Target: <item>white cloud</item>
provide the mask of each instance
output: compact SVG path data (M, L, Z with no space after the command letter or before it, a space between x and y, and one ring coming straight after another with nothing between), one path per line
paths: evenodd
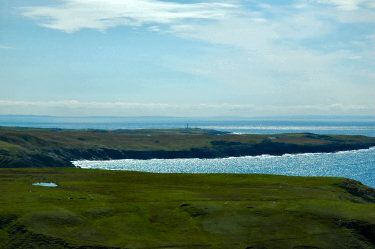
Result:
M230 3L218 2L183 4L179 3L154 0L64 0L61 5L53 6L45 6L27 7L23 8L23 15L30 18L38 19L44 27L55 29L70 33L86 28L97 29L103 31L111 27L124 25L127 26L139 26L143 24L174 24L187 19L196 19L207 20L216 19L226 15L228 11L236 6Z
M183 38L213 44L212 51L197 57L182 58L169 64L174 69L208 77L225 83L241 93L247 94L248 102L257 105L224 105L220 111L216 105L204 105L186 106L119 103L101 103L97 106L104 106L127 110L167 110L171 113L187 112L199 110L208 113L221 111L223 115L227 112L252 113L272 113L271 109L290 114L307 111L311 113L335 110L339 113L352 112L374 114L373 99L375 76L373 68L375 61L375 36L367 37L368 29L364 26L362 35L341 36L340 30L350 33L355 27L346 24L375 23L374 0L307 0L292 8L288 6L275 6L259 4L255 1L209 1L205 3L186 4L153 0L64 0L61 5L45 7L29 7L23 9L23 15L37 19L42 26L70 33L85 28L103 30L120 25L135 26L146 25L151 32L168 32ZM80 103L79 108L95 108L96 103ZM362 49L352 49L354 44ZM246 8L242 8L246 3L251 4ZM73 107L75 103L65 103Z
M160 31L160 27L158 26L152 26L148 28L150 32L151 31L158 32Z
M361 7L374 8L375 6L373 0L311 0L313 1L324 4L334 5L335 6L339 9L346 11L351 11L360 9Z
M0 45L0 49L10 49L11 47L10 46Z
M239 92L248 93L248 101L255 103L303 104L308 105L318 102L324 104L341 101L348 105L352 103L374 103L372 95L375 90L374 77L371 68L373 60L370 55L375 52L375 47L364 41L365 35L342 39L331 39L331 35L336 36L341 24L336 21L336 17L329 16L322 11L313 7L305 7L295 13L289 10L272 8L273 17L267 19L267 23L257 23L250 17L233 17L229 19L203 25L195 25L171 27L173 32L185 38L200 40L213 44L229 45L238 48L230 51L202 55L187 62L185 58L180 65L175 64L180 70L212 78L237 88ZM354 41L363 45L360 51L352 49ZM313 39L313 46L304 42ZM326 18L321 18L322 14Z
M180 105L174 104L152 103L148 104L142 103L116 102L81 102L76 100L56 101L16 101L0 100L0 114L34 114L57 115L120 115L144 116L147 115L158 115L162 116L169 115L181 116L181 112L185 116L207 116L208 113L213 116L220 115L237 115L241 116L262 115L281 115L332 114L340 115L351 114L373 115L375 112L375 105L348 105L337 103L322 105L289 105L285 106L271 105L229 104L224 103L216 105L210 104L202 104Z

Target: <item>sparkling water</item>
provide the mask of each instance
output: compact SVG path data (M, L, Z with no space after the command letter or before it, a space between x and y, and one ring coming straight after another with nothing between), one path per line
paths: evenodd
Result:
M164 159L136 160L132 159L101 161L73 161L74 165L84 168L90 168L112 170L119 170L138 171L160 173L255 173L284 175L305 176L323 176L346 177L360 181L365 184L375 188L375 147L368 149L330 153L311 153L277 156L264 155L260 156L253 156L237 157L214 159Z

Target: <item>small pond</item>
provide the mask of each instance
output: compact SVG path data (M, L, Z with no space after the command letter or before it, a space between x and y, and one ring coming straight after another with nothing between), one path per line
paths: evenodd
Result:
M33 183L32 185L38 186L51 187L55 187L59 186L55 183L51 182L39 182L37 183Z

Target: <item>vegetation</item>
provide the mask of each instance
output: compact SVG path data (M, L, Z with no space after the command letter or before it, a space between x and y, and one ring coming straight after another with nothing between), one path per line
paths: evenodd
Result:
M317 135L309 133L295 134L277 134L273 135L261 134L251 134L236 135L212 130L194 129L171 129L167 130L159 129L131 130L73 130L2 127L0 131L0 167L60 167L73 166L70 161L81 159L100 159L98 160L131 158L138 159L163 158L218 158L223 157L268 154L277 155L288 153L319 152L332 152L344 150L367 148L375 145L375 138L362 136L324 135Z
M211 130L191 129L163 130L69 130L2 127L0 131L0 167L8 167L0 169L0 248L207 248L375 248L375 190L354 181L342 178L298 177L234 174L157 174L134 172L88 170L73 168L47 168L47 166L71 166L70 161L76 159L142 158L203 157L217 157L261 154L266 153L279 155L285 153L328 151L365 148L375 145L375 138L360 136L332 136L308 134L248 135L227 134ZM58 187L45 187L31 185L38 182L56 182ZM42 168L14 168L10 167L46 167Z
M0 248L175 248L350 248L375 248L375 190L354 181L342 178L298 177L234 174L158 174L130 172L89 170L70 168L30 168L26 169L0 169ZM56 188L33 186L34 182L54 182L58 184Z

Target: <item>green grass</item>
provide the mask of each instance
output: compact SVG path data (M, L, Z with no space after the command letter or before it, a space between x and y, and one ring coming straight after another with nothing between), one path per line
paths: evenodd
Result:
M157 174L133 172L90 170L67 168L45 168L43 169L0 169L0 248L72 248L82 246L96 246L130 248L244 248L304 248L374 248L375 244L373 227L375 226L375 191L356 182L341 178L297 177L262 175L228 174ZM55 188L32 186L33 182L52 182L56 182L59 186Z
M335 142L360 143L375 143L375 138L360 136L334 135L318 135L305 133L297 134L243 134L239 135L231 134L226 134L216 135L217 131L200 129L150 129L128 130L73 130L53 129L2 127L0 130L0 140L9 144L15 144L25 148L33 148L37 147L41 149L46 148L91 148L104 147L116 149L127 150L187 150L193 148L209 147L214 147L213 142L232 142L246 144L258 144L266 141L269 142L304 145L323 145ZM270 141L269 137L275 137L276 139ZM1 149L3 144L0 144Z
M16 144L8 143L9 142L0 141L0 146L1 150L9 152L19 152L25 150L23 147Z

